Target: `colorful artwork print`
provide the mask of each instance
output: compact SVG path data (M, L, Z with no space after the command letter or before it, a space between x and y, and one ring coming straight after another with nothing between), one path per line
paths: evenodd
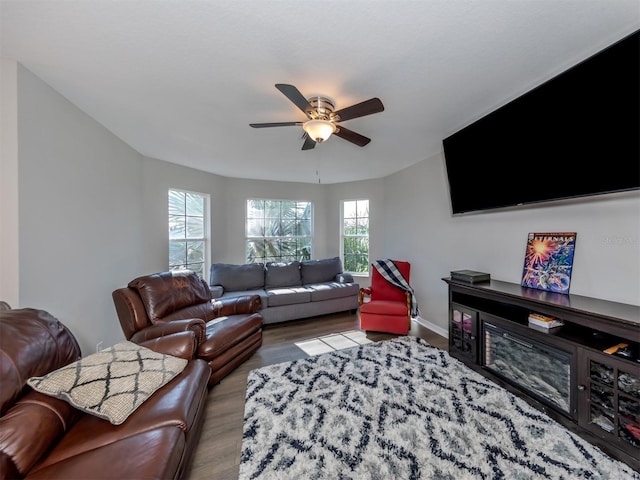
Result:
M523 271L522 286L559 293L568 294L570 285L576 238L576 233L563 233L529 233L527 244Z

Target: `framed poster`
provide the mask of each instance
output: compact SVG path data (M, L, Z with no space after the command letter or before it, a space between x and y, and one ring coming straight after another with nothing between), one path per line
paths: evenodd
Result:
M548 233L529 233L526 248L521 286L565 294L569 293L576 238L576 232L552 232Z

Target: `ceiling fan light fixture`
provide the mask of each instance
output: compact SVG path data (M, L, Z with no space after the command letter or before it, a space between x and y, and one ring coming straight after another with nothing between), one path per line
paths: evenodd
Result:
M336 130L336 125L330 121L326 120L318 119L313 119L308 121L303 124L303 128L308 135L317 143L321 143L327 140Z
M306 121L302 122L286 122L254 123L248 124L254 128L289 126L302 126L304 131L304 141L301 150L313 150L317 143L324 142L330 138L332 134L359 147L363 147L370 143L371 139L350 130L342 126L341 122L377 113L384 111L384 107L380 99L376 97L335 111L335 102L331 99L322 95L315 95L305 98L302 94L294 85L286 84L275 84L276 88L307 116Z

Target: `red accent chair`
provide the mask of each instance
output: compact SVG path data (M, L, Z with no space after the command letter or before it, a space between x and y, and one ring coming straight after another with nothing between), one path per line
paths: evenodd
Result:
M411 327L411 298L409 293L393 285L381 276L377 269L372 267L371 287L361 288L359 292L359 308L360 326L361 330L383 332L406 335ZM410 263L403 261L393 261L406 280L410 282ZM365 303L365 296L369 296L369 301Z

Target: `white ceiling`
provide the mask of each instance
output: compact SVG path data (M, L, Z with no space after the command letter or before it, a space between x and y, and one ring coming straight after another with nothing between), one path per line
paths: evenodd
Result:
M365 0L359 1L243 0L1 0L1 56L15 59L143 155L226 176L314 183L335 183L386 176L439 153L446 136L623 37L640 28L639 0ZM312 150L302 151L302 127L252 129L249 123L305 120L302 112L273 86L277 83L292 83L306 96L319 93L334 99L338 109L378 96L385 105L385 112L343 122L345 127L373 139L363 149L335 136Z

